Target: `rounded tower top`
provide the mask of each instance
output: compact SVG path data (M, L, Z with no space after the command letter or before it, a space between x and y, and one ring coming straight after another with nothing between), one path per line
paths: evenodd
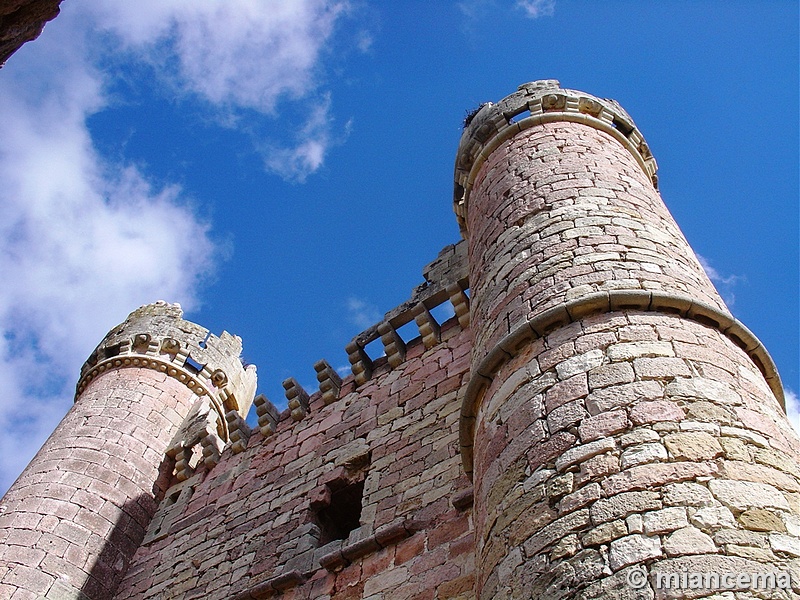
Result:
M150 368L163 372L182 383L199 396L207 396L218 415L218 427L223 438L227 440L226 413L234 409L245 417L252 403L256 388L256 365L245 365L240 358L242 347L242 339L225 331L216 337L206 329L182 318L183 312L180 305L159 301L136 309L119 325L110 331L83 365L76 391L76 399L91 381L100 374L111 369L130 367Z
M577 122L608 133L620 142L634 157L653 184L657 186L656 163L643 137L628 114L615 100L598 98L584 92L562 88L558 80L549 79L534 81L520 85L517 91L496 103L487 102L467 117L456 156L454 182L454 208L462 235L468 237L466 217L471 189L480 168L488 156L503 142L523 130L540 124L561 121Z

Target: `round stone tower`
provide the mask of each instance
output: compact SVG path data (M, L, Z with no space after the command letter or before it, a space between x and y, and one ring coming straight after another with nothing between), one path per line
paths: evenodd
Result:
M223 442L227 437L225 413L234 409L245 415L253 398L256 382L255 367L240 362L241 339L224 332L217 338L203 328L182 319L180 306L160 302L138 308L119 326L110 332L82 368L74 406L0 502L0 598L109 600L143 538L154 511L174 475L175 462L167 450L181 445L174 438L192 409L208 405L216 418L216 433Z
M459 145L455 173L455 209L464 237L468 239L473 348L471 374L461 413L461 449L465 469L475 486L476 582L479 598L680 598L685 590L746 590L738 574L773 576L766 583L782 590L800 582L796 558L800 556L800 443L784 415L783 392L774 364L760 342L729 313L657 192L656 163L634 122L616 102L561 88L557 80L530 82L498 103L484 105L469 119ZM687 574L707 576L698 586Z

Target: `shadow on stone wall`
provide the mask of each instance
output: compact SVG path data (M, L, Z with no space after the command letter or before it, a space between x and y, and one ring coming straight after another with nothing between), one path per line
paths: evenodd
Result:
M97 539L97 548L90 547L94 539L94 535L86 550L96 556L94 564L89 572L89 576L80 591L79 600L111 600L115 597L118 587L125 576L136 552L144 538L156 509L163 498L165 491L171 482L175 462L166 456L160 466L158 479L154 485L152 494L141 494L124 503L116 523L103 539ZM57 594L51 600L63 600ZM75 596L68 596L72 600Z

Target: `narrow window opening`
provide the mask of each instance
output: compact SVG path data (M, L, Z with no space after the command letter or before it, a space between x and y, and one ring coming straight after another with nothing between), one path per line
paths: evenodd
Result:
M612 125L622 133L626 137L630 135L633 130L632 126L624 121L618 118L614 117L612 123Z
M377 337L376 339L368 343L364 348L366 352L370 359L374 361L384 356L385 356L385 349L382 342L381 338Z
M323 545L336 540L346 540L349 534L360 526L360 521L364 488L364 481L356 483L351 483L340 488L330 490L330 502L325 506L318 508L316 512L316 519L320 529L319 545Z

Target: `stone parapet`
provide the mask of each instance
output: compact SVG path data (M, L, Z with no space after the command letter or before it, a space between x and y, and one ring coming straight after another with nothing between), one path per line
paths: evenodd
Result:
M242 347L241 339L224 331L219 337L212 334L205 328L183 319L181 305L159 302L143 306L132 312L125 321L108 334L83 365L76 392L76 400L89 383L102 373L116 369L132 367L155 369L179 381L199 397L207 397L216 413L219 433L227 442L228 436L225 414L233 409L243 416L247 415L256 391L256 365L244 365L240 358Z
M414 289L410 299L385 314L384 319L353 338L345 347L356 384L362 386L371 378L376 357L370 357L365 348L372 342L380 339L383 345L386 359L393 368L399 366L405 358L405 342L397 330L413 321L417 326L426 348L431 348L438 342L440 325L432 315L431 310L449 301L461 327L466 328L470 325L469 298L466 294L469 284L467 265L467 244L463 240L457 244L446 246L435 260L423 269L424 282Z
M479 170L489 155L502 143L525 129L546 123L561 122L581 123L609 134L628 150L650 180L657 187L657 165L644 138L628 114L615 100L601 99L579 91L562 89L558 80L540 80L520 85L517 92L506 97L496 104L489 102L482 105L466 122L457 153L455 175L454 210L463 236L468 237L467 214L470 194Z

